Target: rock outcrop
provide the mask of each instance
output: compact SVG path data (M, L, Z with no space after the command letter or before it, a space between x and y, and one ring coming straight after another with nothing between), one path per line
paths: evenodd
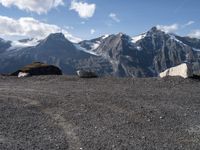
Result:
M22 68L11 74L11 76L20 76L20 77L28 74L29 75L62 75L62 71L57 67L52 65L50 65L43 63L39 62L35 62Z
M193 77L193 75L192 66L186 63L181 64L179 65L168 69L163 72L160 73L160 77L163 78L169 76L179 76L185 78Z

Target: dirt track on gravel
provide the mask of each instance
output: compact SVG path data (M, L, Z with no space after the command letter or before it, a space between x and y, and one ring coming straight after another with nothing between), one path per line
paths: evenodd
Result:
M159 150L166 149L175 149L196 150L200 149L200 81L189 79L185 80L181 78L167 78L163 79L155 78L144 79L120 78L79 79L78 77L60 76L39 76L20 79L13 77L6 77L0 76L0 150L15 150L22 149L26 150L37 149L54 150L59 149L63 150L67 149L74 150L104 150L149 149L155 149Z

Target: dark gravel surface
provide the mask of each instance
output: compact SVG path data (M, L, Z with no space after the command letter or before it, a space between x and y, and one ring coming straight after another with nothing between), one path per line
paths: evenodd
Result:
M39 76L20 79L13 77L6 77L0 76L0 149L3 150L43 150L66 150L64 149L77 150L151 150L175 149L196 150L200 150L200 81L197 80L177 78L168 78L162 79L156 78L142 79L122 78L124 79L114 78L80 79L78 77L60 76Z

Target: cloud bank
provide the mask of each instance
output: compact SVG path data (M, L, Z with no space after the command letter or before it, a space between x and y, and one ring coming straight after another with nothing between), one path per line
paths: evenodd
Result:
M179 29L179 25L177 24L173 24L168 26L166 25L158 25L156 26L158 29L167 33L172 33L178 30Z
M18 9L27 11L28 12L34 12L38 14L41 14L46 13L50 10L64 4L63 0L0 0L0 4L1 4L6 7L16 6Z
M53 33L62 32L65 36L67 38L71 41L74 42L78 42L82 39L80 39L71 35L68 31L61 28L56 25L49 24L41 22L40 21L30 17L24 17L17 19L10 18L5 16L0 16L0 34L6 36L19 36L23 37L36 38L40 39L44 38L50 34Z
M70 8L70 10L73 10L77 12L81 18L86 18L84 19L89 18L90 18L94 15L96 7L96 5L94 4L89 4L85 2L79 2L76 0L72 0Z
M200 30L195 30L191 32L188 36L193 38L197 38L200 39Z

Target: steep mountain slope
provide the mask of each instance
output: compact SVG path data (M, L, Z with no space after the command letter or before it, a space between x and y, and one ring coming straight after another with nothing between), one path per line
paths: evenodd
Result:
M155 27L147 32L136 37L131 37L127 35L120 33L116 35L111 35L101 41L101 42L97 48L92 50L98 55L100 55L109 60L112 64L115 76L132 76L141 77L152 76L156 76L162 71L170 67L175 66L183 62L198 62L198 52L194 52L193 48L189 45L186 44L181 41L182 39L178 38L172 34L167 34L159 30ZM85 44L79 43L83 46ZM199 43L195 43L198 45Z
M46 39L40 41L38 45L34 46L26 47L25 48L8 50L6 52L2 53L0 57L1 57L0 62L1 63L0 72L6 72L6 73L14 71L23 66L27 64L29 64L35 61L40 61L46 63L55 65L59 67L63 70L64 73L69 74L75 74L76 69L80 69L84 68L94 70L98 72L100 74L106 74L106 72L112 72L110 63L106 60L104 58L89 54L76 48L76 46L65 38L63 34L59 33L55 33L57 34L53 34L49 35Z

